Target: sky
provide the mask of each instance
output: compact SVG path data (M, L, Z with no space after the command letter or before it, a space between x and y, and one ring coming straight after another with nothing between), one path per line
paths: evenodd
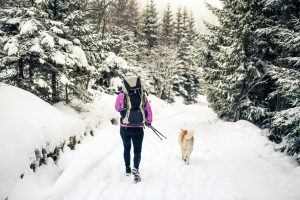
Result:
M221 8L221 4L219 0L154 0L158 10L162 16L162 13L165 9L169 2L173 11L173 15L174 17L176 12L179 6L180 7L186 7L188 10L193 12L196 22L196 26L199 32L205 32L205 27L203 23L203 20L215 24L217 23L217 18L206 8L205 3L206 2L216 7ZM140 5L144 8L146 6L147 2L147 1L150 2L150 0L138 0Z

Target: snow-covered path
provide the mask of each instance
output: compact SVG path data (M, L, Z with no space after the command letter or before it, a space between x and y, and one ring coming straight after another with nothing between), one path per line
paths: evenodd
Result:
M124 167L122 153L123 149L118 127L107 124L98 128L95 139L84 141L69 159L67 166L54 184L43 197L44 200L128 200L136 199L151 200L169 199L176 200L270 200L299 200L300 170L294 161L280 153L274 152L272 144L260 133L260 129L245 121L234 123L224 122L218 119L204 101L194 105L186 106L179 104L170 106L153 99L152 104L154 112L154 126L169 138L161 142L152 131L146 128L143 147L141 167L142 183L133 184L133 178L124 176ZM195 146L191 158L191 164L187 166L180 159L180 154L177 139L180 128L190 128L195 129ZM113 105L113 101L107 104Z

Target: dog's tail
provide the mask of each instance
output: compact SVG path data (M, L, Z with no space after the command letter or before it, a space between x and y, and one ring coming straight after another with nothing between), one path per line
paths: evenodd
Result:
M182 144L184 138L188 131L183 129L182 128L179 136L179 144Z

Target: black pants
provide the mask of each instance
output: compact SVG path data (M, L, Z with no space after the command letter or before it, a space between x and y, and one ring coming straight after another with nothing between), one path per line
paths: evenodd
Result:
M130 158L131 142L132 140L134 151L134 160L133 158L134 164L134 168L138 169L141 159L142 141L143 143L144 132L143 128L127 128L121 127L120 130L120 134L123 142L124 150L124 155L123 153L125 163L125 167L128 168L130 167Z

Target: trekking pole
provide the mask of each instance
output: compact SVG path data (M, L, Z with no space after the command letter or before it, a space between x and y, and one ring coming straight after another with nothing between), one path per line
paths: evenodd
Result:
M163 140L159 134L157 133L152 129L151 129L157 136L160 140Z
M168 139L160 132L151 125L148 126L153 130L154 133L156 133L157 136L159 136L159 138L161 138L160 136L164 137L165 139ZM161 135L159 136L159 135ZM161 140L163 140L161 139Z
M160 140L163 140L159 134L155 131L152 129L151 125L147 125L147 127L151 129L157 136Z
M157 132L159 134L166 139L167 139L164 135L155 128L152 126L151 126L153 130Z

